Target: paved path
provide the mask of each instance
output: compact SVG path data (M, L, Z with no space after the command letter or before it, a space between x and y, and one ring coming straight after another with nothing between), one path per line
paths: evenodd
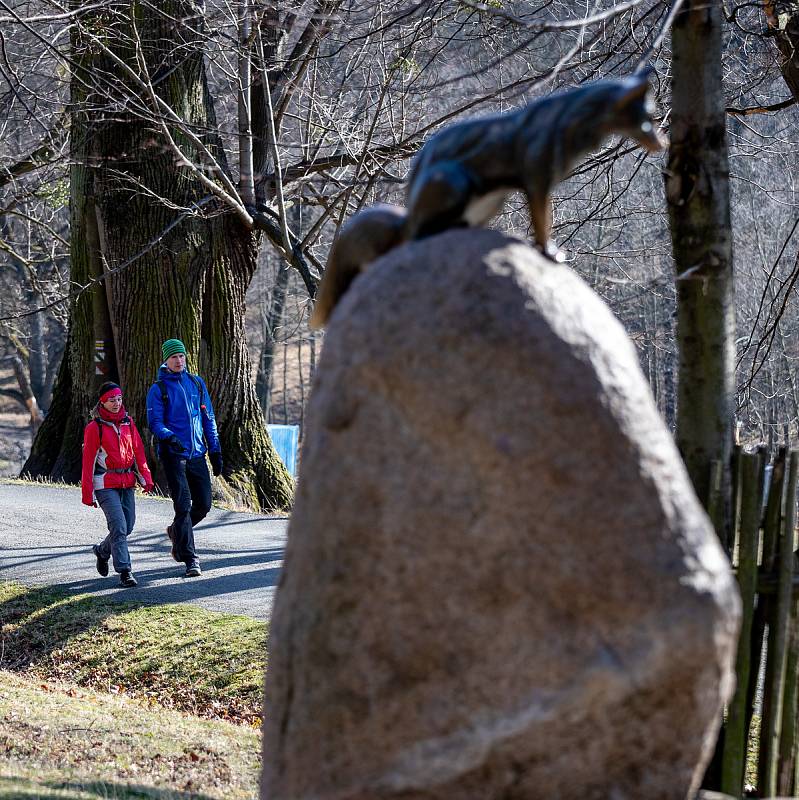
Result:
M188 602L213 610L246 615L267 621L282 562L288 518L240 513L212 509L207 518L195 528L195 539L204 574L198 578L184 579L185 567L172 561L164 528L172 518L171 501L136 496L137 523L129 542L132 564L139 586L133 589L122 589L112 568L108 578L99 577L90 545L101 540L106 531L103 511L81 505L79 489L5 483L0 482L0 580L14 580L27 585L58 585L74 593L90 593L116 600L134 599L154 603Z

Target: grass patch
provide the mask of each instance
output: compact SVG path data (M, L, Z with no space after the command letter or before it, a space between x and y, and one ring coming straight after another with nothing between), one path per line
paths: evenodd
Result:
M203 718L220 719L253 726L260 726L263 683L266 664L267 624L247 617L216 613L185 605L150 606L133 603L118 603L86 595L75 596L50 588L26 588L14 583L0 581L0 669L47 681L62 680L99 691L128 695L150 704L183 711Z
M173 711L149 708L130 698L39 682L0 670L0 798L26 800L37 798L70 798L74 800L101 798L217 798L221 800L237 800L256 797L259 768L259 733L253 730L221 721L203 720Z
M33 487L44 487L52 489L63 489L75 491L80 491L81 487L81 483L67 483L53 479L48 476L28 476L23 478L7 476L0 478L0 484L7 485ZM152 499L172 502L169 497L161 493L160 489L156 487L155 491L147 495L147 499ZM142 497L137 492L137 497Z

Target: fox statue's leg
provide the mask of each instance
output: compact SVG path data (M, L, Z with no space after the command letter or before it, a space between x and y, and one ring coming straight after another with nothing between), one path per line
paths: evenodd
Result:
M351 217L342 227L330 250L326 267L319 286L309 324L312 329L319 329L325 325L333 309L352 282L366 267L369 263L399 244L404 237L406 214L405 208L386 204L365 209Z
M407 232L407 239L418 239L433 235L454 227L462 227L467 225L464 214L472 195L473 185L468 172L454 161L443 161L424 167L413 179L407 190L408 221Z
M566 257L564 252L560 250L551 238L552 223L553 217L552 202L550 196L546 193L527 191L531 221L537 244L546 257L557 263L563 263Z

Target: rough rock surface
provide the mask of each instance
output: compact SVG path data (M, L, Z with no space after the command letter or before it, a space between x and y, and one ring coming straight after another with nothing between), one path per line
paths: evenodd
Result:
M289 531L286 562L270 628L262 795L269 800L560 798L567 800L682 799L692 792L713 743L723 702L730 693L739 604L731 572L654 405L629 338L604 304L570 269L553 265L520 242L485 230L460 230L404 246L380 260L354 284L332 316L311 400L298 493Z

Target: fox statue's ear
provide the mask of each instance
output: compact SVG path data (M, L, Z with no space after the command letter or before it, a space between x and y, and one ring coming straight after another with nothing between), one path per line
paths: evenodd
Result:
M649 89L649 84L648 80L649 76L654 71L650 68L638 73L634 74L625 80L625 85L619 95L615 103L616 108L620 109L644 99Z

